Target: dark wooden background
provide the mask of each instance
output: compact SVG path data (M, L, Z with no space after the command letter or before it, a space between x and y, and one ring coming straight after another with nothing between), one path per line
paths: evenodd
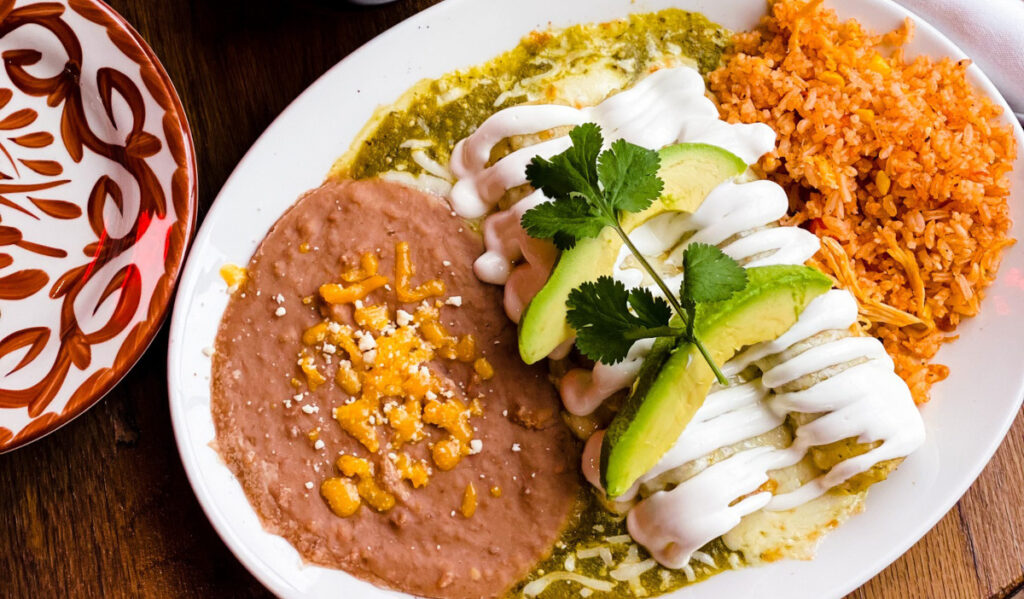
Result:
M167 403L165 358L167 341L166 326L137 366L103 402L69 425L41 441L0 458L0 597L264 597L270 595L237 561L215 534L190 490L174 444ZM431 4L434 0L404 0L382 7L356 7L339 0L111 0L112 4L149 42L176 83L192 127L198 159L201 219L235 164L260 133L291 100L329 67L383 30ZM852 597L1001 598L1019 595L1024 582L1024 418L1019 417L1006 443L968 494L921 542Z

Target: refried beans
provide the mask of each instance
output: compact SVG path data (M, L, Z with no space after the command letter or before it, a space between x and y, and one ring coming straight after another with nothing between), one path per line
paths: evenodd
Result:
M271 229L248 265L248 275L232 296L221 323L213 359L212 404L218 450L241 483L266 529L289 540L308 562L341 569L382 586L429 597L499 597L548 553L569 517L579 490L578 445L559 417L559 399L542 366L526 366L519 360L515 327L503 314L500 288L480 283L471 270L472 261L484 251L480 236L439 198L391 182L369 180L328 182L303 196ZM399 477L386 448L372 454L332 418L333 409L353 400L331 376L311 392L296 361L304 332L326 318L352 326L352 305L326 305L317 295L322 283L335 282L367 252L377 256L379 272L393 276L397 243L407 242L417 281L440 279L450 300L439 306L440 320L452 335L471 335L494 374L482 378L472 363L435 360L429 365L469 401L479 397L479 413L471 419L475 450L447 472L435 466L426 485L418 488ZM394 507L379 512L364 503L351 517L336 516L320 494L320 484L338 473L335 464L340 455L366 457L374 466L382 487L395 498ZM440 428L424 425L425 440L400 448L413 459L430 462L430 445L446 437ZM371 292L365 301L386 306L392 315L401 307L413 313L418 304L399 304L390 285ZM386 443L393 431L377 422L377 436ZM474 488L473 509L466 509L469 483Z

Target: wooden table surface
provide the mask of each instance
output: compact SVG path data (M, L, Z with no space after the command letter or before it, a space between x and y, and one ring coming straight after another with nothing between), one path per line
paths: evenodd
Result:
M0 457L0 597L264 597L270 594L242 567L216 535L193 496L176 451L168 411L165 362L167 338L166 326L138 365L99 405L45 440ZM292 99L332 65L378 33L434 2L430 0L404 0L382 7L357 8L339 0L108 0L149 42L176 83L191 124L198 157L201 218L238 160L261 132ZM1019 416L1008 438L972 489L927 536L890 567L850 596L860 599L901 597L954 598L1024 597L1024 419Z

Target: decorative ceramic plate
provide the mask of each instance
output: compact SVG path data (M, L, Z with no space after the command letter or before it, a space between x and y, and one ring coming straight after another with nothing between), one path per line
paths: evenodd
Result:
M118 14L98 0L33 1L0 1L0 223L0 452L16 448L58 428L97 402L135 363L161 326L194 224L196 197L195 165L190 134L180 102L167 75L146 43Z
M212 346L228 296L217 269L226 262L245 264L269 228L303 191L320 185L334 159L343 153L377 105L390 103L416 81L484 61L517 44L520 37L534 29L602 21L673 6L697 11L733 30L750 29L766 11L764 0L463 0L448 0L394 27L339 63L292 103L253 146L223 188L198 235L180 286L170 335L169 376L171 410L179 451L196 494L216 530L243 564L272 591L283 597L359 597L365 599L404 596L360 581L341 571L306 565L288 542L263 530L240 485L210 445L214 437L209 388L210 360L202 350ZM919 540L961 497L994 453L1020 408L1024 377L1024 345L1005 342L1024 332L1024 243L1006 249L999 278L987 291L981 315L960 326L960 340L944 347L936 360L951 367L952 375L933 389L933 400L922 409L929 437L889 480L872 488L866 511L826 537L814 562L782 561L765 567L726 572L672 594L674 598L748 596L753 588L763 597L814 598L841 597L869 579ZM856 18L875 31L890 31L911 14L889 0L863 0L859 2L828 2L844 18ZM916 18L916 34L906 53L961 58L964 53L930 25ZM1024 159L1018 158L1012 177L1011 211L1020 221L1019 205L1024 199ZM968 70L972 83L1010 112L992 84L976 66ZM1017 143L1024 147L1024 131L1014 122ZM1023 234L1019 223L1010 234L1019 238Z

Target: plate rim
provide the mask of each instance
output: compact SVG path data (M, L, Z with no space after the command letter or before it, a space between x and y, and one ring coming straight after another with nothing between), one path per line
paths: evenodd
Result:
M40 418L33 419L24 429L15 432L9 443L0 445L0 455L20 449L50 435L77 418L99 403L138 363L156 338L171 310L179 281L184 269L189 249L197 231L198 193L198 175L193 137L186 113L177 90L158 57L139 32L118 12L102 0L66 0L68 9L78 11L74 4L90 5L104 13L110 21L106 24L97 23L92 18L84 17L92 23L106 27L108 35L115 26L128 35L130 39L142 52L158 76L175 113L178 126L175 131L181 139L189 182L185 206L188 214L178 215L171 227L184 222L185 228L178 243L167 244L175 251L173 270L168 268L169 255L163 262L163 276L170 276L169 282L158 296L156 288L148 305L139 307L147 310L146 318L135 326L144 325L143 331L131 353L123 360L118 360L128 340L119 345L112 365L105 370L110 373L103 382L92 390L89 398L67 411L63 411L43 426L22 434ZM154 312L152 308L158 301L160 308Z
M171 321L168 355L168 385L170 409L176 444L190 484L208 520L234 556L260 583L277 596L285 597L292 588L272 572L258 568L252 561L251 549L243 544L230 527L214 509L213 499L205 496L205 489L199 481L200 471L195 455L188 447L184 417L175 407L175 382L171 375L179 370L179 357L175 351L180 342L176 333L184 316L175 308ZM1009 410L998 428L999 434L990 437L978 459L960 485L938 504L941 508L886 550L878 552L871 566L862 568L856 581L836 590L834 597L842 597L864 585L920 541L964 496L990 462L1009 432L1024 404L1024 386L1017 391L1012 414ZM388 43L429 14L439 13L466 0L443 0L404 19L373 37L323 72L279 112L244 153L222 186L206 215L197 235L202 235L206 221L226 210L224 202L218 203L224 190L231 187L236 178L241 178L243 166L274 131L275 127L286 115L296 110L337 70L371 52L378 46ZM1009 122L1020 153L1024 152L1024 128L1002 94L983 70L972 59L968 71L969 82L1003 109L1003 117ZM971 59L961 47L915 12L893 0L875 0L903 18L910 18L916 27L947 45L963 58ZM193 257L188 256L182 275L189 272ZM831 0L829 8L837 10L841 0ZM177 296L186 294L186 286L180 286ZM404 596L413 596L405 592L386 589ZM683 589L679 589L665 597L672 597ZM643 13L644 6L637 4L637 9ZM583 18L573 23L590 22ZM176 308L182 298L176 297ZM362 579L349 575L358 582Z

